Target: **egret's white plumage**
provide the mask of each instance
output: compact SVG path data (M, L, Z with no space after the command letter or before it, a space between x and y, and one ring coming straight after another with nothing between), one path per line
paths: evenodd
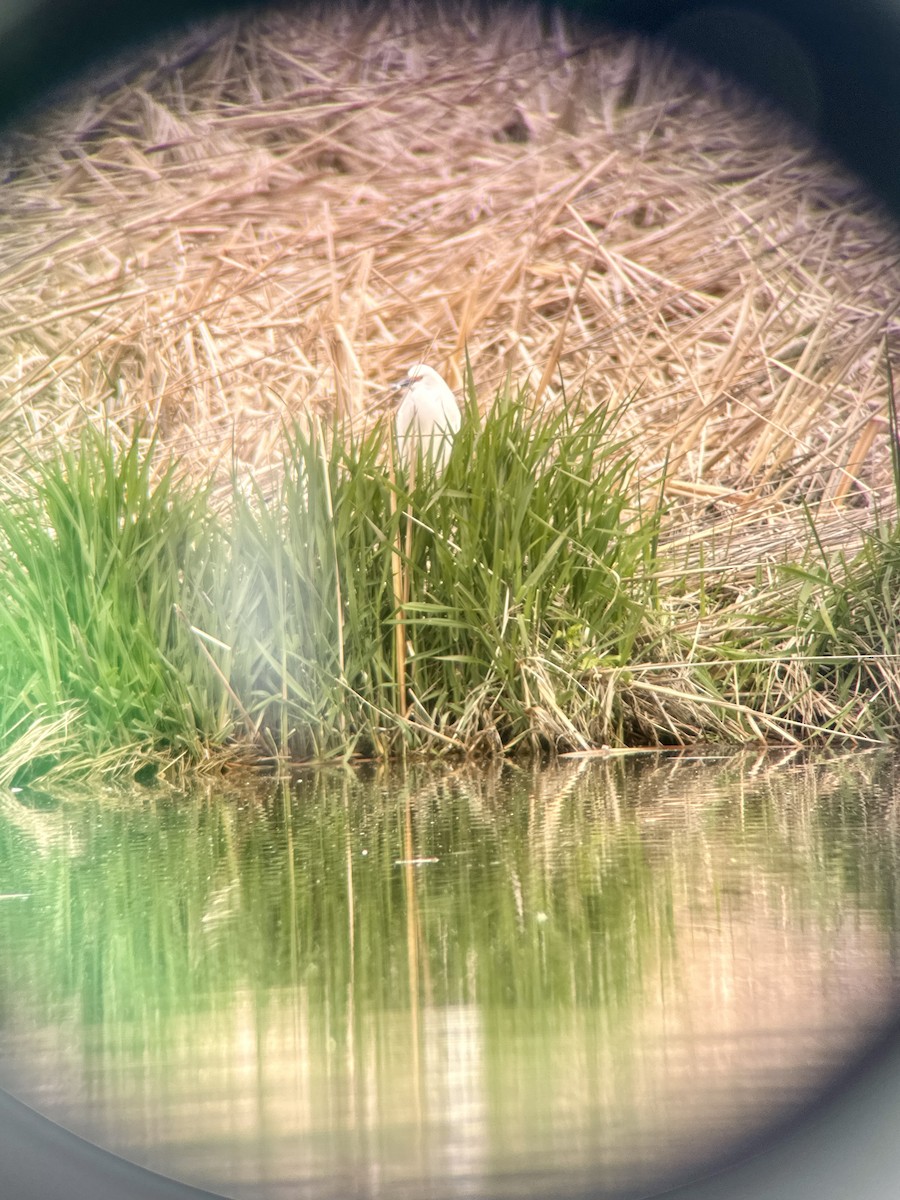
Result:
M408 464L421 453L422 459L430 462L436 471L442 470L449 458L453 437L460 427L461 414L453 393L442 377L430 366L419 363L410 368L406 376L396 387L403 389L403 398L396 415L396 433L401 459Z

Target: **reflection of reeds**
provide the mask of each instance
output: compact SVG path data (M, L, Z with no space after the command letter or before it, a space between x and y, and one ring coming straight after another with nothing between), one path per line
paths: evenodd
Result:
M7 796L0 805L0 862L7 891L32 896L48 919L35 928L31 910L4 918L27 927L27 960L6 964L3 993L15 1001L28 980L29 1010L58 1014L60 1003L78 999L77 1012L139 1025L132 1032L164 1052L166 1019L271 988L301 987L316 1044L345 1043L368 1028L367 1015L423 1004L478 1003L486 1011L528 1013L539 1003L549 1022L565 1006L600 1006L609 1015L641 1000L644 985L659 962L675 959L700 888L710 904L733 888L736 870L753 883L740 902L756 905L760 920L821 921L824 931L847 905L891 926L894 909L897 811L889 759L879 755L831 756L826 762L791 761L782 755L637 761L621 758L546 771L417 768L407 772L381 771L375 781L341 769L302 773L293 786L259 780L242 786L217 781L167 804L137 803L132 792L87 792L47 813ZM686 925L680 933L672 927L673 900Z
M741 756L704 762L695 755L635 763L620 756L540 771L518 767L380 770L370 779L347 769L302 770L294 782L218 780L186 795L167 788L91 791L48 810L0 794L0 875L8 892L31 900L2 904L4 943L0 980L11 1033L7 1054L29 1055L31 1087L46 1089L40 1063L51 1063L54 1105L66 1106L71 1081L82 1122L99 1111L109 1129L148 1127L170 1163L197 1162L197 1137L220 1148L223 1112L229 1122L228 1169L257 1167L264 1136L268 1175L333 1183L354 1138L354 1169L432 1179L440 1153L459 1167L461 1146L477 1152L477 1170L544 1146L571 1159L607 1125L615 1130L614 1168L621 1160L621 1129L639 1113L643 1163L647 1128L673 1125L661 1096L691 1094L689 1143L699 1127L722 1128L722 1098L729 1086L764 1100L766 1121L776 1118L792 1070L804 1081L854 1047L851 1039L888 1014L894 991L890 932L896 924L897 809L891 807L895 771L888 756ZM186 1150L183 1113L195 1113ZM541 1158L542 1184L556 1160ZM704 1102L711 1121L696 1122Z

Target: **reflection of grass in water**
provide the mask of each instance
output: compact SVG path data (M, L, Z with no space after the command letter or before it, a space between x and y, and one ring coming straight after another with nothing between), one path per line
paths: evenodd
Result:
M827 916L849 896L882 912L889 928L894 910L893 854L878 830L880 775L861 762L845 767L810 768L793 784L758 792L759 816L751 822L733 799L695 821L672 825L670 852L648 846L642 826L653 800L634 805L627 799L635 787L652 794L654 772L634 773L622 765L588 771L576 784L568 773L507 773L498 783L474 774L390 776L371 788L348 773L303 776L293 793L273 785L264 803L256 787L233 791L229 804L196 796L147 797L142 805L78 802L60 812L36 813L8 799L0 826L0 854L6 890L31 894L28 904L1 911L6 931L5 997L36 1012L74 1003L85 1023L135 1023L152 1043L176 1015L229 1008L236 993L299 988L312 1026L343 1043L350 1022L409 1006L412 987L424 1004L477 1004L489 1022L518 1011L526 1023L572 1008L586 1008L624 1020L648 976L663 961L677 962L680 935L672 916L678 897L690 899L692 884L677 865L704 850L707 833L727 847L705 863L709 893L729 887L734 852L751 865L760 889L783 890L798 913ZM416 867L418 971L410 981L403 868L403 811L410 788L415 852L439 862ZM54 823L60 835L38 839ZM841 790L841 770L852 776Z

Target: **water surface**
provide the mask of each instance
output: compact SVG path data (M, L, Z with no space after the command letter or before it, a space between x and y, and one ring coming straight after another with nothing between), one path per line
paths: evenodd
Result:
M186 792L163 786L62 797L24 793L0 797L0 1084L60 1123L146 1166L234 1197L277 1198L636 1195L689 1176L728 1147L790 1117L891 1017L900 982L894 951L898 908L897 762L878 754L815 758L774 755L568 759L554 766L303 772L292 780L214 781Z

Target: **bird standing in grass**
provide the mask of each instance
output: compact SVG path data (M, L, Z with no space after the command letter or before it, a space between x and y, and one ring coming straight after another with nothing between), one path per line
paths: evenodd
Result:
M432 367L419 363L410 368L406 376L396 386L404 392L396 417L396 431L400 458L409 468L421 454L422 462L430 462L436 473L442 471L448 461L453 439L461 424L461 414L453 393L442 377Z

